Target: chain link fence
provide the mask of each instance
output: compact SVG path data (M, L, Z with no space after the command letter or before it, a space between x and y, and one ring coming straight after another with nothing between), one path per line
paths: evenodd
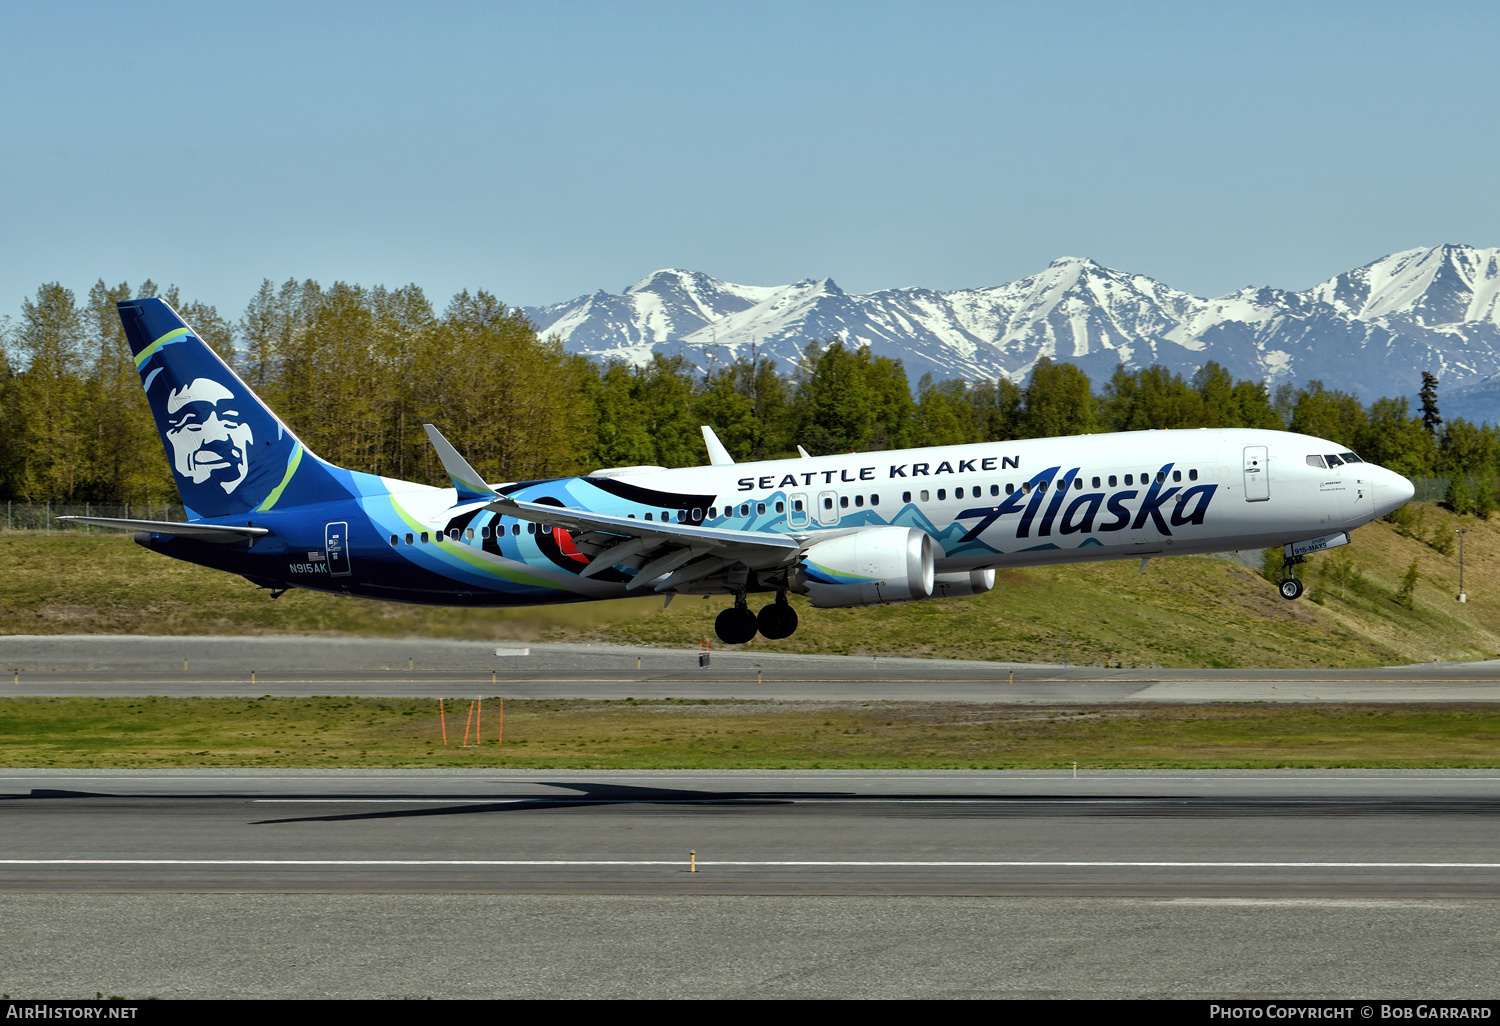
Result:
M106 504L34 502L23 500L3 500L3 528L4 532L29 531L49 533L56 531L70 531L118 533L112 529L57 520L58 516L81 516L182 522L186 520L181 506L174 504Z

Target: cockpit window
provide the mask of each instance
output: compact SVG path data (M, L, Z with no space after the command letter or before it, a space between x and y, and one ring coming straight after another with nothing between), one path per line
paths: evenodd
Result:
M1340 454L1341 457L1345 463L1357 463L1364 462L1357 455L1351 452L1345 452Z
M1327 454L1325 457L1328 463L1329 467L1335 467L1343 465L1343 461L1337 454Z
M1320 468L1325 468L1326 464L1324 458L1320 455L1308 455L1305 460L1309 466Z

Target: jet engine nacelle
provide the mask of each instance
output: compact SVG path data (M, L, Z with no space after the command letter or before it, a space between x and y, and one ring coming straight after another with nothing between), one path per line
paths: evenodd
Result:
M939 574L935 576L934 583L933 598L955 598L977 596L993 590L996 575L993 569L963 572Z
M900 602L928 598L933 594L935 574L932 538L917 529L894 526L887 526L857 532L818 543L807 549L793 579L795 589L810 596L813 606L823 608Z

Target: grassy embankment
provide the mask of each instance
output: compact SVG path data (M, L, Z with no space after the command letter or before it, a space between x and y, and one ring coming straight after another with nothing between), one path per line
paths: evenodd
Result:
M1350 547L1317 556L1305 571L1309 592L1300 602L1285 602L1257 575L1228 559L1155 558L1142 574L1131 561L1001 572L995 591L980 598L844 610L815 610L796 599L802 623L794 637L774 643L759 638L745 648L758 651L929 656L1099 665L1214 667L1350 667L1488 658L1500 653L1500 524L1454 516L1425 503L1416 538L1380 522L1358 530ZM0 535L0 633L353 634L481 639L573 640L692 647L712 632L713 617L728 601L681 598L664 611L656 598L512 610L418 608L293 590L276 601L242 579L160 557L117 535L68 533ZM1429 544L1466 526L1465 583L1470 602L1457 604L1457 557ZM1421 575L1409 610L1396 601L1403 576L1414 561Z
M504 745L496 745L500 709L494 698L484 701L484 745L461 747L470 709L467 701L447 704L447 747L434 700L323 698L274 699L61 698L0 700L0 765L50 768L215 766L344 768L406 767L827 769L832 768L1068 768L1075 760L1081 768L1494 767L1500 750L1500 709L1490 705L1322 706L1255 704L1159 707L1121 706L1047 708L957 703L832 703L721 701L508 701L504 707Z

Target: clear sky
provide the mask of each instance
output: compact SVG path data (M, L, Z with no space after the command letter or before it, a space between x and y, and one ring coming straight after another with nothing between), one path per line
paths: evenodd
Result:
M676 266L755 286L830 276L850 293L914 285L945 289L995 285L1038 271L1057 256L1082 256L1207 297L1252 284L1300 289L1396 250L1447 242L1500 246L1499 5L1491 3L1046 2L590 2L90 2L9 0L0 45L0 313L54 279L82 293L97 279L170 282L236 320L263 278L423 286L439 308L459 288L485 288L516 306L555 302L600 289L619 291L657 268Z

